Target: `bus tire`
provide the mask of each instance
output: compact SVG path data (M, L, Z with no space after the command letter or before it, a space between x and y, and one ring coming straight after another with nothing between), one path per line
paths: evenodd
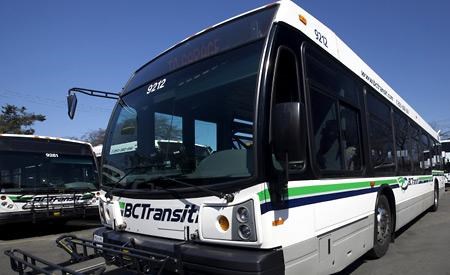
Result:
M377 204L375 209L374 236L374 244L372 250L368 252L369 257L377 259L385 255L389 247L389 243L391 242L393 229L393 222L392 215L388 199L385 195L381 194L377 200Z
M433 212L436 212L438 210L439 202L439 191L437 183L435 183L434 193L434 197L433 204L431 208L432 213Z

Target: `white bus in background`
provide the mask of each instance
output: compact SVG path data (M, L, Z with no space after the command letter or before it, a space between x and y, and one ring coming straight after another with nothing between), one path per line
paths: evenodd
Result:
M76 141L57 138L23 135L0 134L0 224L23 222L35 222L40 220L78 218L98 215L98 178L95 158L90 144Z
M427 209L437 210L444 183L438 134L386 83L328 28L307 12L290 1L281 1L232 18L198 33L164 52L136 71L120 95L108 126L102 157L100 216L104 227L94 233L95 243L73 237L64 238L68 244L94 247L110 263L149 273L163 272L206 274L324 274L338 272L368 251L373 257L383 257L397 231ZM184 150L159 150L157 140L173 141L175 137ZM211 147L212 153L201 159L196 155L196 143ZM73 118L76 96L72 93L68 96L69 116ZM13 260L21 258L20 252L8 251ZM76 87L68 92L84 91Z
M440 141L441 143L442 154L444 170L446 179L446 184L450 184L450 139L446 139L448 140L442 140Z

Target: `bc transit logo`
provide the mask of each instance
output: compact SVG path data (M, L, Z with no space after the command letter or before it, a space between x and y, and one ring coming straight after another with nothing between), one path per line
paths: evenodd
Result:
M397 179L398 183L402 190L407 190L409 186L414 185L423 184L428 183L432 181L432 177L430 176L421 176L417 178L409 177L411 178L401 177L400 177Z
M399 179L398 177L398 182L400 187L401 187L402 190L406 190L407 189L409 184L407 183L409 182L407 178L405 177L400 177Z
M187 204L182 208L178 208L174 209L170 208L161 208L151 207L151 204L144 204L138 203L134 204L130 203L120 203L120 206L123 217L127 218L131 218L144 220L165 221L169 222L194 223L198 223L198 215L199 207L196 205Z

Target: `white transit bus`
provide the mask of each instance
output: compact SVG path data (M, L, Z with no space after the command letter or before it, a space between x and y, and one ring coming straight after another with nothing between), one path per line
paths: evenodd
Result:
M94 232L93 241L70 236L58 239L69 247L95 248L93 254L79 252L73 260L101 255L108 263L151 274L170 272L188 274L325 274L339 271L367 252L375 258L385 254L397 230L428 209L437 210L444 183L441 168L442 163L437 133L386 83L328 28L307 12L290 1L281 1L235 17L195 34L159 55L136 71L120 94L109 123L102 154L100 217L104 227ZM69 116L73 117L76 104L75 88L68 96ZM155 146L157 140L169 140L178 150ZM196 154L196 144L212 150L207 154ZM23 252L9 251L9 256L17 262ZM51 268L63 268L53 264Z
M99 191L96 163L90 144L76 141L57 138L23 135L0 134L0 225L9 223L24 222L35 222L41 220L57 219L63 221L69 218L77 217L98 216L98 201Z

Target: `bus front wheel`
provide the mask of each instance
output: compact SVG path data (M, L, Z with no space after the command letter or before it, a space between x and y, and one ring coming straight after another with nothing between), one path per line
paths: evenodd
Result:
M439 192L438 185L439 184L435 183L434 194L433 207L432 205L431 210L432 212L436 212L438 210L439 202Z
M370 258L381 258L387 251L392 237L393 227L392 216L391 211L387 197L385 195L381 195L378 199L375 211L374 234L374 245L372 249L369 253Z

